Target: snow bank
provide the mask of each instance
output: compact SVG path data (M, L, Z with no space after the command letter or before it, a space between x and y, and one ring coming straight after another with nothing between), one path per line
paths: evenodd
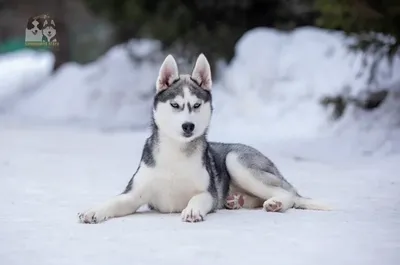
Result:
M376 86L367 86L370 62L364 72L360 72L362 64L362 54L349 52L347 44L352 40L347 38L341 33L306 27L298 29L290 33L283 33L272 29L260 28L249 31L238 41L234 58L225 73L220 83L223 88L220 93L226 104L217 106L218 120L229 121L229 117L236 117L233 122L226 124L229 131L237 130L239 121L242 125L245 134L254 132L255 136L269 138L286 138L303 137L312 138L326 136L326 133L351 131L353 135L361 132L376 139L372 141L371 146L381 141L382 135L393 129L393 124L385 123L377 117L385 116L385 120L392 119L399 119L392 103L386 102L392 106L385 106L386 109L393 109L388 117L388 111L373 112L376 117L371 119L371 114L360 110L348 109L345 113L345 122L336 123L330 120L330 110L325 109L319 102L326 96L344 95L356 96L365 91L393 86L400 81L400 62L398 58L393 62L393 74L389 75L390 71L387 62L383 61L378 67L377 81ZM378 121L383 123L373 126L376 130L366 131L367 125ZM360 116L364 117L361 127L356 124L360 122Z
M377 83L373 86L367 86L370 59L364 72L360 72L362 64L362 54L349 52L347 44L353 40L345 37L342 33L306 27L288 33L266 28L259 28L249 31L237 42L234 59L224 68L222 78L214 81L215 116L212 121L214 125L209 135L217 138L223 135L225 140L235 141L244 137L263 140L329 137L333 135L347 139L345 143L358 148L361 144L368 151L387 145L386 150L394 150L390 145L398 138L399 116L398 100L393 96L378 109L370 112L349 107L339 121L331 121L331 109L327 109L319 103L326 96L346 95L355 96L376 88L396 87L400 82L400 59L394 60L393 74L389 75L387 62L383 61L378 67ZM7 109L8 116L26 121L58 123L78 123L79 125L114 128L143 128L149 123L151 103L157 73L164 56L160 51L159 43L151 40L135 41L129 43L131 54L121 45L115 47L93 63L84 66L68 63L31 94L21 97L17 92L11 108L6 106L11 100L0 100L0 108ZM16 56L5 64L0 63L0 67L8 69L8 75L12 77L6 86L1 95L9 95L23 87L24 82L36 76L39 80L48 75L48 60L37 57L25 57L20 59ZM33 68L42 69L40 73L28 76Z
M341 119L337 122L333 124L331 132L335 137L339 137L345 140L349 146L360 149L367 154L387 154L400 153L400 82L399 82L387 87L390 93L384 103L378 108L372 111L367 111L350 106Z
M34 94L29 97L21 98L15 105L12 111L13 116L24 121L43 123L65 123L101 127L142 127L148 124L150 116L151 97L154 90L155 80L160 61L156 63L146 60L135 61L129 56L140 57L159 51L158 42L143 40L141 41L132 41L128 47L133 52L129 54L126 46L120 45L112 48L104 55L94 62L83 66L75 63L69 63L64 65Z
M52 54L48 52L39 52L28 49L16 52L0 55L0 109L10 105L17 99L24 94L32 92L41 85L41 84L51 73L54 62L54 58Z

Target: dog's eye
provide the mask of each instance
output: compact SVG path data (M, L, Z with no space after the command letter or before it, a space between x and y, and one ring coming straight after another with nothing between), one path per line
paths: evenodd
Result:
M194 109L198 109L201 105L201 103L195 103L193 106Z
M180 106L176 103L170 103L170 104L173 108L178 109L179 107Z

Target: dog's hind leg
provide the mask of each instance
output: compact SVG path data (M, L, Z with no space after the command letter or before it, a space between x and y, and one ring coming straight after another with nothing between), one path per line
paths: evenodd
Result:
M242 153L239 151L231 151L226 158L226 163L227 169L231 177L232 184L244 190L245 192L263 200L263 208L268 211L277 212L283 212L293 207L298 193L291 186L288 182L281 177L271 173L269 169L265 168L267 166L271 166L270 161L266 158L258 153L249 151L246 153Z
M247 193L246 191L236 186L231 184L229 190L228 195L226 198L225 203L224 205L226 209L228 209L232 210L244 208L245 209L252 209L262 207L263 205L264 200Z

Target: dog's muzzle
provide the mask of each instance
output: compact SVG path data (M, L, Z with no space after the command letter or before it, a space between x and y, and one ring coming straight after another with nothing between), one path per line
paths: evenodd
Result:
M194 128L195 130L195 125L192 123L190 122L186 122L182 124L183 135L186 137L191 137L193 134Z

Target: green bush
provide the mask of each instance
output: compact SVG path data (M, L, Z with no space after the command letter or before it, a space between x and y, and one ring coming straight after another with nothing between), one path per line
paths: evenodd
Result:
M117 43L124 42L132 38L155 38L161 41L164 50L170 50L192 60L201 52L205 53L213 65L217 58L223 58L229 61L233 56L235 44L244 33L252 28L266 26L286 30L290 30L296 27L308 25L331 29L342 30L357 37L358 41L352 48L375 56L375 61L371 70L370 81L374 81L374 72L376 65L384 58L388 58L390 62L398 53L400 42L400 0L394 0L259 0L114 0L85 0L89 8L97 14L110 20L117 29ZM378 32L395 37L391 42L385 41L372 32Z
M109 19L117 28L118 42L123 42L134 37L138 38L145 37L155 38L161 41L164 49L171 49L175 52L180 53L191 60L200 52L204 52L212 64L218 58L223 58L229 60L233 56L235 44L242 35L251 28L262 26L276 27L282 29L291 29L296 26L303 25L308 25L313 22L312 14L305 12L299 12L285 1L275 0L264 1L259 0L137 0L86 0L90 9L96 13ZM305 1L305 10L312 10L312 1Z
M369 81L371 84L375 79L376 72L375 70L379 62L384 59L388 59L389 63L392 63L394 57L399 55L400 39L400 1L396 0L335 0L331 1L321 0L315 0L315 7L320 13L316 23L317 26L333 29L339 29L344 31L348 34L356 37L357 41L354 45L350 46L351 49L361 51L368 55L372 55L374 59L372 65ZM382 38L382 34L387 37Z

